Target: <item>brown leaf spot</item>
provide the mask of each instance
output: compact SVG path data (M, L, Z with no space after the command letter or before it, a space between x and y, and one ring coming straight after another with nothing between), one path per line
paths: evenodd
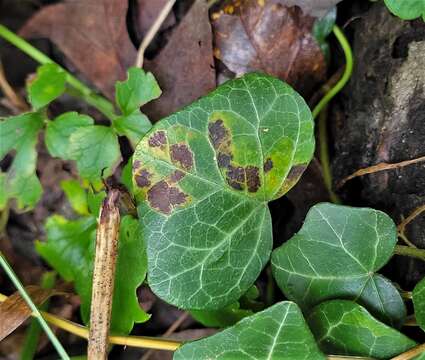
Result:
M140 171L140 173L135 175L135 181L138 187L149 187L151 184L151 180L150 182L151 174L146 170L144 169Z
M132 167L133 171L137 170L139 167L140 169L141 163L139 160L135 160L133 163Z
M179 170L177 170L173 172L170 177L170 182L172 183L176 183L182 179L185 175L185 173Z
M260 185L259 169L257 167L251 166L247 166L245 170L248 190L250 192L255 192L259 189Z
M148 141L149 146L154 147L159 147L165 145L167 141L166 139L165 132L163 131L158 131L151 135Z
M231 163L232 157L231 155L225 154L220 152L218 155L217 160L219 167L226 168L228 168L229 167Z
M188 194L181 192L178 188L170 186L166 181L162 180L157 183L151 187L147 193L149 202L152 208L154 208L165 214L169 214L174 207L185 203Z
M209 137L215 149L218 149L225 141L225 140L229 138L229 133L228 129L226 129L224 125L223 120L219 119L214 122L210 123L209 122L208 129L209 133Z
M273 163L271 159L272 158L269 158L264 162L263 169L265 173L269 172L273 167Z
M179 164L182 168L186 170L190 170L192 168L193 164L193 156L187 145L183 144L173 144L170 149L171 160L175 163Z
M229 165L227 172L227 181L229 185L233 188L237 190L243 190L245 182L245 170L244 168L239 166L238 167L232 166L234 165Z

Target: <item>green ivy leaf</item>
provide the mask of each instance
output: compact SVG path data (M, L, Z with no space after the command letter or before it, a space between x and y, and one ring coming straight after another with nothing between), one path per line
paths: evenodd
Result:
M46 224L47 242L36 242L36 249L46 262L60 274L64 279L75 283L75 288L81 299L81 314L84 322L88 324L90 311L92 280L96 227L96 217L88 216L72 221L56 215L49 218ZM150 317L139 306L136 289L145 280L147 265L144 243L140 236L138 221L126 215L121 220L119 244L112 312L111 328L114 333L128 334L133 327L134 323L147 321Z
M81 176L86 179L92 181L96 181L102 177L106 177L112 174L115 167L121 159L121 155L117 137L112 129L106 126L95 125L78 128L70 137L70 157L76 161L78 170Z
M425 22L425 0L384 0L386 5L391 12L395 15L404 20L411 20L416 18L422 16Z
M272 245L271 220L267 202L283 195L295 184L312 157L314 148L313 125L310 110L302 98L288 85L273 77L252 73L226 83L208 95L177 113L162 120L144 137L137 147L133 159L134 193L137 199L143 234L148 243L149 283L153 291L167 302L186 309L220 309L236 301L250 288L269 259Z
M80 128L90 126L94 124L94 122L92 118L86 115L82 115L75 112L67 112L59 116L52 121L47 123L45 135L45 143L49 152L52 156L61 158L65 160L71 160L70 147L70 136Z
M242 320L237 324L217 334L207 338L185 344L175 352L173 359L178 360L237 359L268 359L291 360L322 360L326 357L321 353L297 305L290 302L280 302L263 311Z
M113 122L114 129L119 135L127 137L134 148L140 140L150 129L152 125L147 116L141 113L140 110L136 110L135 112L129 115L117 117Z
M27 87L27 89L29 96L29 101L35 110L39 110L60 96L65 91L66 79L66 72L56 64L52 63L48 63L38 67L35 79L31 81Z
M340 355L353 355L369 357L380 359L389 359L415 346L415 342L396 330L391 328L375 319L368 311L361 306L351 301L345 300L332 300L323 303L315 307L307 319L311 329L322 351L329 353Z
M128 76L127 80L122 82L118 81L115 86L116 90L116 102L124 115L131 115L143 105L152 100L157 98L161 95L161 91L154 77L150 72L146 73L141 68L133 67L128 70Z
M274 276L280 288L288 298L298 303L303 309L307 309L325 300L337 298L353 299L363 305L384 322L400 327L403 323L406 315L404 303L398 291L386 278L373 273L382 267L392 256L397 239L396 228L391 218L383 212L366 208L355 208L324 203L311 208L300 231L286 243L274 251L272 257L272 268Z
M416 285L413 291L412 296L413 303L414 307L415 317L418 325L425 331L425 278L424 278Z
M191 316L197 321L206 327L213 327L222 328L234 325L241 320L246 317L254 314L252 310L240 309L240 302L236 302L221 309L215 310L194 310L190 311Z
M70 179L72 180L65 180L61 182L61 189L65 192L66 196L72 207L75 212L80 215L89 215L88 205L87 198L87 193L85 189L81 186L79 181Z
M41 196L42 192L42 187L35 173L37 156L36 147L39 132L42 128L44 124L44 119L39 113L29 113L0 120L0 159L2 159L12 150L16 151L13 161L6 174L1 175L3 185L1 191L2 202L5 206L7 199L13 198L17 200L17 204L20 209L27 208L31 208L37 203Z

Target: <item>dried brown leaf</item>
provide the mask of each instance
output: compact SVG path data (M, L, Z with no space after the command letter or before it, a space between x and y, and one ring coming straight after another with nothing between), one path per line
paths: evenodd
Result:
M126 78L126 70L134 63L136 56L136 50L131 42L127 31L126 20L128 2L121 0L89 0L81 1L69 0L62 3L44 7L27 22L21 30L20 34L26 37L45 37L50 39L65 55L81 73L109 98L113 99L115 82Z
M309 95L314 87L325 78L326 65L324 56L319 46L311 33L315 18L303 14L300 8L283 6L279 0L270 0L263 2L255 0L244 0L239 7L225 8L225 13L213 14L213 24L215 44L217 48L215 54L230 70L238 75L253 71L262 71L278 77L288 82L304 95Z
M30 317L32 312L26 303L24 299L20 296L19 292L15 292L0 304L0 341L2 340L11 333ZM25 288L34 303L38 306L45 302L50 297L54 295L64 294L53 289L44 289L37 286L28 286Z

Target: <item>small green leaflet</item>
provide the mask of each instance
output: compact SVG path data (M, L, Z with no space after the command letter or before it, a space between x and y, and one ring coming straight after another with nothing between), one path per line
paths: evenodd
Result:
M396 330L391 328L375 319L368 311L361 306L351 301L345 300L332 300L322 303L315 307L307 319L307 321L319 345L324 352L332 354L343 355L355 355L380 359L388 359L400 354L416 345L415 342Z
M35 110L39 110L60 96L65 91L66 77L66 72L56 64L52 63L48 63L38 67L36 77L35 79L31 81L27 87L27 91L29 96L29 101Z
M267 202L282 196L296 183L312 157L314 148L313 125L311 113L305 102L290 86L271 76L253 73L224 84L208 95L182 110L160 121L140 142L133 157L133 182L143 234L148 243L149 285L155 293L169 303L185 309L219 309L237 301L252 285L269 259L272 245L271 220Z
M44 124L44 120L41 114L35 113L27 113L25 114L0 120L0 159L2 159L12 150L16 151L13 162L6 174L2 173L0 175L2 185L0 192L1 205L5 206L7 199L12 198L17 199L17 204L20 209L26 208L29 209L33 207L41 197L42 192L42 188L35 172L37 156L36 147L39 132L42 128Z
M421 16L425 22L425 0L384 0L386 5L391 12L395 15L402 19L407 20L411 20Z
M324 360L325 356L320 351L297 305L291 302L280 302L263 311L249 317L245 318L235 325L213 336L200 340L188 343L179 348L174 355L173 360L188 360L231 359L246 360L259 359L292 360Z
M194 310L190 311L191 316L197 321L206 327L213 327L222 328L230 326L235 324L242 319L246 317L254 314L252 310L241 309L238 301L221 309L215 310Z
M320 18L315 21L313 26L312 33L319 45L327 60L328 61L330 57L330 52L329 45L327 41L327 36L331 33L336 20L337 11L335 5L324 17Z
M45 143L48 150L51 155L66 160L71 160L70 147L70 136L80 128L91 126L95 123L92 118L86 115L82 115L75 112L67 112L59 116L52 121L49 121L46 127L45 138Z
M96 227L96 218L92 216L83 217L76 220L69 220L56 215L49 218L46 224L47 242L36 242L36 249L46 262L60 274L65 280L74 282L75 288L81 299L81 312L83 321L88 324L90 309L93 265ZM144 243L140 236L138 221L129 216L121 218L119 245L112 313L111 328L113 332L121 334L128 334L133 327L134 323L145 322L151 317L140 308L136 292L137 287L145 280L147 265Z
M72 180L65 180L60 183L61 187L75 212L80 215L89 215L89 212L87 200L87 193L84 188L82 188L78 180L70 179Z
M272 257L272 266L273 274L280 288L289 299L295 301L305 310L325 300L337 298L353 299L363 305L381 320L393 326L399 327L403 324L406 314L406 310L400 294L390 281L374 272L380 269L392 256L397 239L396 228L391 218L383 212L366 208L355 208L324 203L311 208L300 231L286 243L274 251Z
M414 308L415 317L418 325L425 331L425 278L424 278L416 285L413 291L412 296L412 297Z
M147 116L141 113L140 110L136 110L134 113L126 116L121 116L117 118L113 121L113 126L116 132L121 136L127 136L130 142L134 148L140 140L150 129L152 125Z

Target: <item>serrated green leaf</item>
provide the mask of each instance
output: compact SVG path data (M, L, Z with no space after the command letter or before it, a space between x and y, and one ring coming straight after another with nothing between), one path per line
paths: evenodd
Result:
M296 304L289 302L280 302L265 310L242 320L237 324L217 334L207 338L185 344L175 352L173 359L178 360L236 359L240 360L247 359L258 359L299 360L304 359L313 360L326 359L320 351L310 331L305 322L301 312Z
M83 217L77 220L70 221L56 215L49 218L46 224L47 242L36 242L36 249L46 262L60 274L64 279L75 283L75 288L81 299L81 314L84 322L88 324L90 311L93 265L96 230L96 218L92 216ZM137 287L142 283L146 275L147 264L144 242L140 236L139 225L137 221L129 216L125 216L121 219L119 243L111 324L111 330L116 333L123 334L129 334L135 322L143 322L149 319L149 315L140 308L136 292Z
M272 243L271 220L267 202L280 197L294 185L311 159L314 149L313 124L310 110L302 98L286 84L270 76L253 73L225 83L210 94L177 113L162 120L144 137L137 147L133 159L134 193L139 204L138 208L144 236L148 243L149 283L153 291L167 302L186 309L219 309L236 301L250 288L269 259Z
M73 209L77 214L84 215L89 215L88 203L87 198L87 193L85 189L81 185L79 181L71 179L72 180L65 180L61 182L61 187L65 194Z
M384 0L386 5L391 12L395 15L404 20L411 20L416 18L422 16L425 22L425 0Z
M308 309L324 300L342 298L355 300L366 307L377 317L393 326L402 326L406 315L406 310L400 294L390 281L374 273L382 267L392 256L397 239L396 227L391 218L383 212L366 208L355 208L324 203L311 208L301 229L294 237L273 252L272 259L273 274L280 288L289 299L295 301L304 309Z
M111 175L121 159L121 155L117 137L111 128L106 126L95 125L79 128L70 136L70 157L76 161L80 176L91 181L96 181L102 177L106 177Z
M412 298L414 307L415 317L418 325L425 331L425 278L424 278L416 285L412 293Z
M60 96L65 91L66 79L66 72L57 65L53 63L48 63L38 67L35 79L31 81L27 87L29 97L29 101L35 110L39 110Z
M6 174L2 175L4 187L2 191L2 202L5 203L5 199L16 198L19 208L32 208L40 198L42 193L41 185L35 173L37 156L36 147L39 132L42 128L44 124L43 117L37 113L29 113L1 120L0 122L0 159L3 159L10 151L15 150L16 152L12 163Z
M136 111L129 115L120 116L113 121L113 125L115 130L119 135L128 137L133 147L135 147L140 140L150 129L152 125L147 116L141 113L140 110L136 110Z
M391 328L375 319L368 311L361 306L351 301L345 300L331 300L318 305L313 310L307 319L311 329L319 345L324 352L333 354L367 356L378 359L389 359L415 346L415 342L396 330Z
M252 310L241 309L238 301L221 309L215 310L194 310L190 311L191 316L197 321L206 327L213 327L222 328L234 325L241 320L246 317L255 314Z
M92 118L86 115L82 115L75 112L67 112L59 116L52 121L47 123L45 135L45 143L49 152L52 156L61 158L65 160L71 160L70 147L70 136L80 128L90 126L94 124L94 122Z
M116 84L116 102L124 115L131 115L143 105L152 100L157 98L161 95L161 91L154 77L150 72L146 73L141 68L133 67L128 70L128 79L122 82L118 81Z

